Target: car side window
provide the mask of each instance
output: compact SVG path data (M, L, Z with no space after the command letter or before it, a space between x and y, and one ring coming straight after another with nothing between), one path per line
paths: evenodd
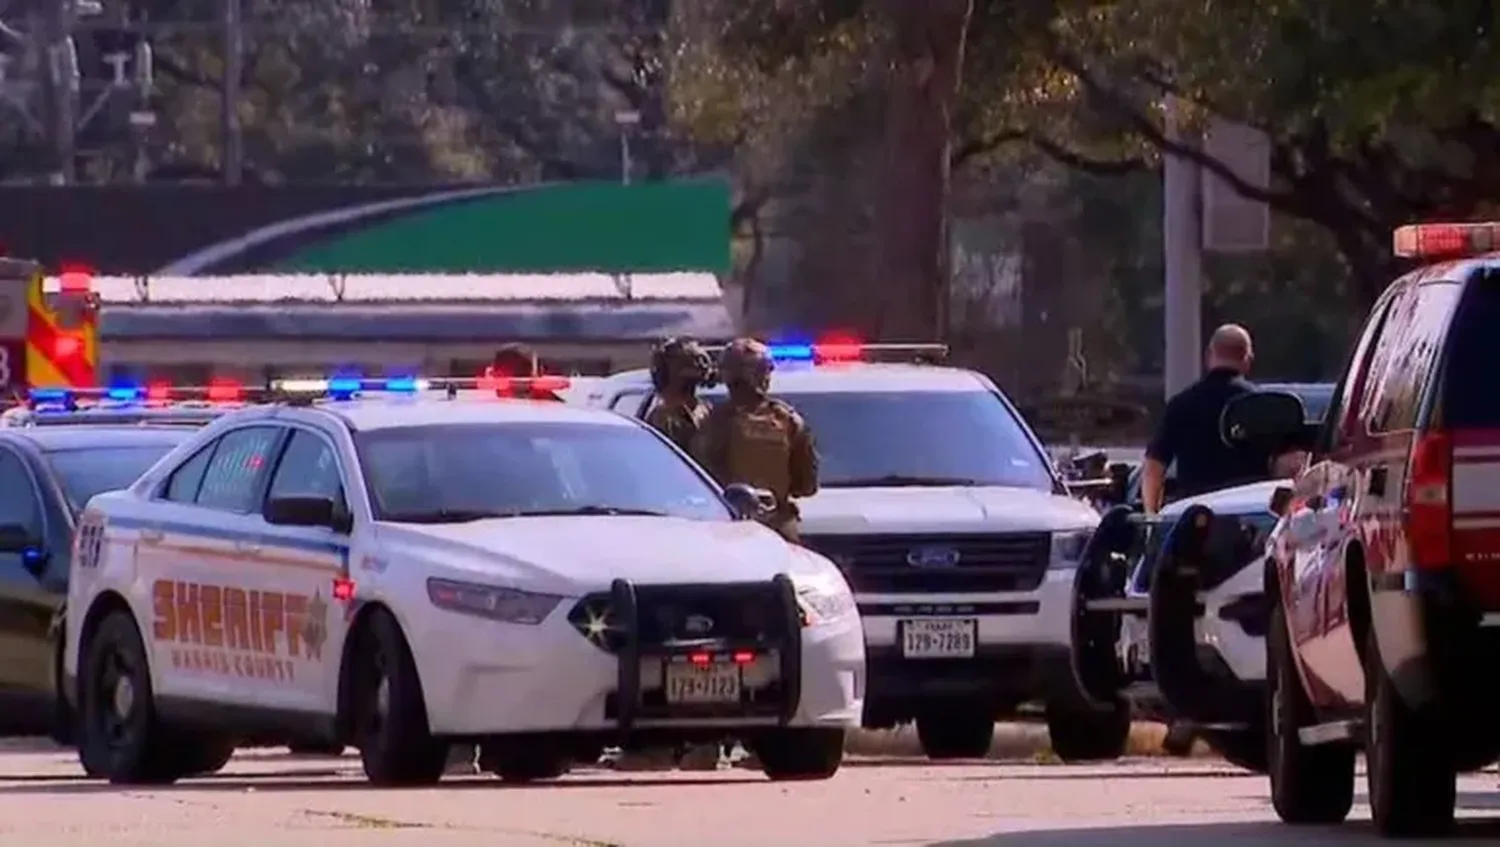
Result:
M162 498L169 501L183 503L194 503L208 466L219 440L215 440L202 448L189 459L178 467L169 477L162 493Z
M1453 283L1440 282L1418 285L1408 299L1412 304L1410 314L1386 334L1391 340L1389 358L1382 378L1377 383L1372 373L1368 423L1370 433L1403 432L1414 427L1435 367L1436 359L1462 287Z
M1396 292L1378 301L1364 327L1328 410L1319 444L1319 453L1327 454L1354 432L1372 364L1371 355L1387 324L1387 317L1403 292Z
M629 391L617 396L611 405L612 411L632 416L641 415L643 401L646 395L645 391Z
M8 449L0 449L0 526L20 528L32 538L39 538L42 534L42 519L38 503L38 495L30 474L20 456Z
M341 505L344 501L342 480L335 452L330 444L323 438L306 430L294 429L278 462L267 493L267 499L290 496L312 496L328 498Z
M212 458L208 463L196 501L200 506L234 512L247 513L256 509L259 483L267 467L282 430L273 426L255 426L232 431L222 436Z

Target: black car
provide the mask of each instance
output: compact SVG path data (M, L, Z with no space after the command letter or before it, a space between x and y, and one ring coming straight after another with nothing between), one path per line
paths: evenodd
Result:
M49 735L65 742L70 734L70 720L58 695L61 666L62 619L76 518L93 495L126 487L204 421L203 415L159 416L150 421L116 412L94 418L87 412L71 412L60 415L12 416L7 426L0 427L0 623L0 736Z

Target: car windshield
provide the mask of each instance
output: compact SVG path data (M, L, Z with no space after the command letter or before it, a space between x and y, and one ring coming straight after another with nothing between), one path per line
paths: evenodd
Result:
M950 486L996 486L1053 490L1055 484L1046 459L1021 422L994 393L981 390L957 391L784 392L777 395L797 409L813 432L820 459L820 483L823 487ZM706 395L712 401L721 401L722 391Z
M373 430L356 434L355 440L376 519L399 522L452 523L488 518L578 514L646 514L712 521L731 521L731 512L708 481L661 440L645 429L621 425L529 423L453 424Z
M80 510L97 494L127 488L172 448L172 443L80 448L48 452L47 459L54 469L70 504L75 511Z

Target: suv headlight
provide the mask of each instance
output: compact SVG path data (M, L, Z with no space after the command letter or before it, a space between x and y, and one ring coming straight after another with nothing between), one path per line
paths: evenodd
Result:
M512 624L539 625L564 598L560 596L522 591L516 589L434 578L428 578L427 590L430 601L438 608Z
M1083 529L1052 533L1049 568L1053 570L1075 568L1080 564L1087 544L1093 533L1093 529Z
M811 583L799 583L796 590L797 598L805 626L817 626L836 622L857 613L857 606L851 593L844 587L827 584Z

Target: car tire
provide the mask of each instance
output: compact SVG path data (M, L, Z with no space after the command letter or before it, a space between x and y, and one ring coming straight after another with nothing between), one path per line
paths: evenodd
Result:
M1264 729L1257 725L1251 730L1208 730L1203 733L1203 737L1214 752L1226 760L1230 764L1256 774L1264 774L1268 772L1268 758L1267 737Z
M85 772L117 784L165 784L222 767L234 749L208 736L165 725L156 714L147 654L135 620L127 613L115 612L105 618L87 643L79 686L80 702L78 753ZM227 748L227 752L219 762L216 757Z
M960 707L954 709L928 712L917 716L916 723L918 739L924 755L930 760L979 759L987 756L993 741L995 718L993 711L971 707Z
M478 761L480 769L494 775L504 782L522 784L544 781L560 778L570 771L574 762L574 754L563 746L540 743L519 742L508 744L502 742L481 747Z
M1427 837L1444 835L1454 827L1456 806L1457 769L1453 760L1453 745L1442 723L1431 713L1413 709L1401 698L1379 657L1373 630L1365 650L1367 791L1374 823L1379 834L1390 837Z
M1273 807L1282 822L1297 825L1341 823L1349 814L1353 801L1356 751L1354 745L1334 743L1310 746L1302 744L1298 729L1316 722L1313 708L1303 689L1300 676L1294 663L1284 612L1279 604L1273 609L1267 636L1266 757Z
M338 757L342 756L346 748L343 744L313 741L299 741L288 745L289 752L294 755L303 756Z
M449 745L432 737L418 671L407 641L393 615L377 607L362 623L353 655L353 722L355 737L366 778L376 786L422 786L438 783L446 769Z
M1057 757L1066 763L1077 763L1116 760L1124 754L1128 743L1131 726L1131 715L1128 705L1118 701L1112 708L1101 710L1072 709L1052 704L1047 705L1045 718L1051 747Z
M750 747L754 756L758 758L762 772L773 781L808 781L829 779L838 772L844 757L845 731L841 729L811 728L785 728L768 731L754 739Z

